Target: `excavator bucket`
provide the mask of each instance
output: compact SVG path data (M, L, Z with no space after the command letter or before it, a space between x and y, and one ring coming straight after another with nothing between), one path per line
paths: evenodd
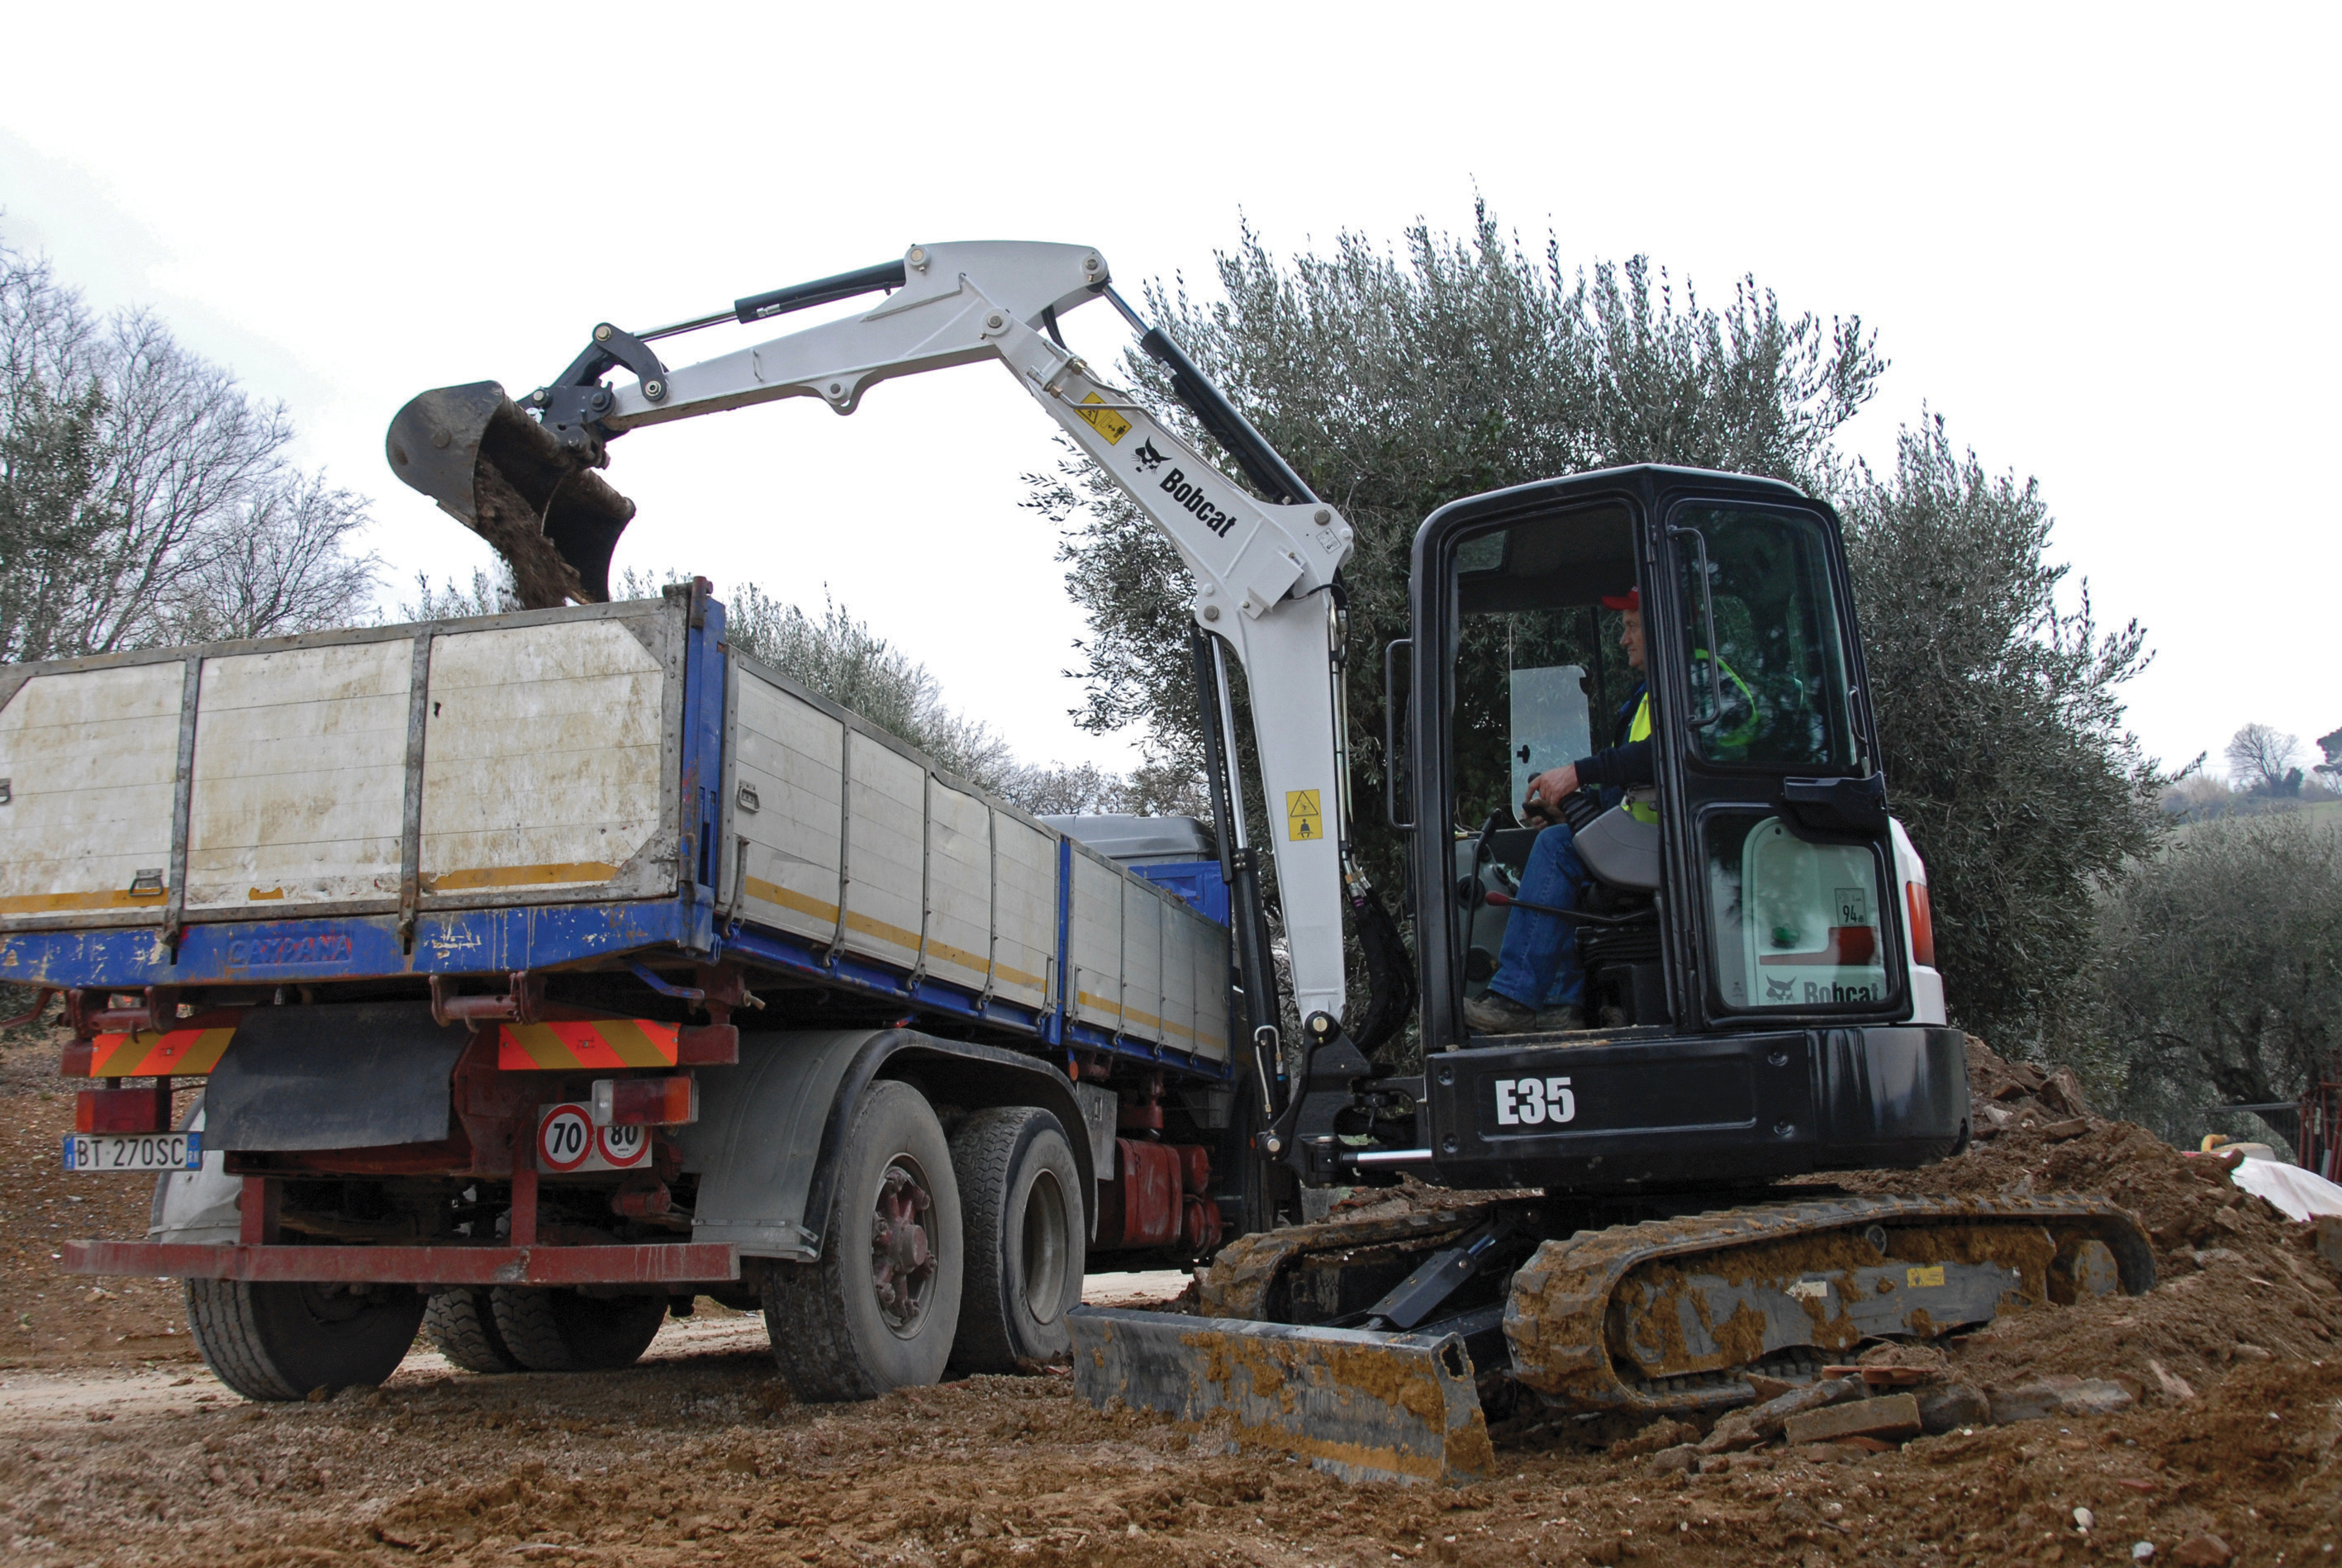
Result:
M516 406L493 381L425 391L401 409L387 431L386 454L396 475L487 540L509 564L524 608L554 608L568 601L602 602L609 598L608 568L617 539L635 513L634 504L613 489L587 463Z
M1201 1430L1305 1456L1317 1468L1353 1481L1378 1480L1458 1485L1487 1478L1496 1463L1464 1337L1455 1333L1389 1333L1086 1306L1069 1313L1076 1390L1101 1409L1117 1398L1131 1408L1158 1411Z

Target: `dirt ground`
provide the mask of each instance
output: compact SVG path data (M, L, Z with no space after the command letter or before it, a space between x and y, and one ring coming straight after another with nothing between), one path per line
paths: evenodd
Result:
M2300 1233L2213 1169L2026 1089L1999 1100L2011 1123L1967 1156L1924 1174L1865 1183L1916 1191L2106 1191L2137 1210L2154 1233L2164 1284L2146 1297L2011 1317L1957 1343L1954 1375L1996 1388L2054 1372L2121 1380L2137 1402L2117 1414L1970 1428L1886 1451L1758 1449L1691 1473L1656 1470L1648 1440L1596 1451L1548 1427L1501 1438L1497 1478L1464 1489L1351 1486L1263 1450L1234 1453L1156 1418L1090 1411L1058 1376L976 1379L849 1406L795 1406L773 1373L759 1320L712 1306L666 1327L643 1364L619 1374L474 1376L417 1351L385 1387L296 1406L249 1406L219 1388L188 1350L175 1284L68 1280L50 1272L57 1238L143 1230L144 1186L59 1174L56 1142L70 1114L46 1051L0 1055L0 1146L14 1163L0 1206L0 1562L14 1563L1368 1563L2217 1562L2213 1535L2237 1563L2332 1563L2342 1536L2342 1293ZM1136 1282L1140 1296L1177 1285L1174 1276ZM1977 1064L1980 1097L1997 1088L1991 1063Z

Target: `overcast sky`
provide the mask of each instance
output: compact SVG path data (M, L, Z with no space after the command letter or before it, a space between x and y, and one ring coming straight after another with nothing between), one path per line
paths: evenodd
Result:
M371 495L390 609L418 571L465 576L487 547L388 475L382 432L415 391L487 377L524 389L551 378L603 318L637 328L726 306L735 296L897 256L913 241L1031 237L1100 247L1127 296L1152 275L1201 285L1244 216L1281 250L1324 245L1345 226L1392 242L1414 218L1461 229L1476 190L1532 244L1586 261L1645 253L1719 300L1747 272L1795 310L1863 316L1894 366L1847 444L1890 461L1896 428L1930 406L1991 466L2037 475L2058 520L2055 551L2089 582L2102 619L2141 618L2159 655L2131 692L2131 718L2151 753L2176 765L2256 719L2310 739L2342 725L2335 611L2341 501L2323 473L2337 425L2336 7L1664 6L466 5L48 7L11 14L0 105L0 237L41 250L98 305L142 304L296 416L303 461ZM1128 760L1128 744L1072 729L1079 618L1019 474L1055 461L1049 424L996 366L974 366L878 388L849 420L800 400L634 434L616 448L611 478L641 504L618 564L697 572L817 606L826 589L936 670L954 704L995 724L1027 759ZM1122 337L1103 305L1066 324L1076 346L1104 356ZM728 327L689 341L712 354L746 339Z

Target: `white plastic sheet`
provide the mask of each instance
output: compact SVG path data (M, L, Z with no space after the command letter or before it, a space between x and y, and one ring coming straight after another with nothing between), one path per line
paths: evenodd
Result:
M2307 1221L2318 1214L2342 1215L2342 1187L2301 1167L2278 1162L2248 1157L2241 1161L2230 1178L2237 1186L2262 1197L2297 1221Z

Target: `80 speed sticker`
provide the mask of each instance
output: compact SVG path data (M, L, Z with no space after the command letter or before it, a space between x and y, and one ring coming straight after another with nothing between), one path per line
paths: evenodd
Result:
M645 1128L638 1126L596 1127L589 1105L579 1103L564 1103L541 1107L536 1141L537 1169L548 1174L631 1170L646 1164L650 1145Z

